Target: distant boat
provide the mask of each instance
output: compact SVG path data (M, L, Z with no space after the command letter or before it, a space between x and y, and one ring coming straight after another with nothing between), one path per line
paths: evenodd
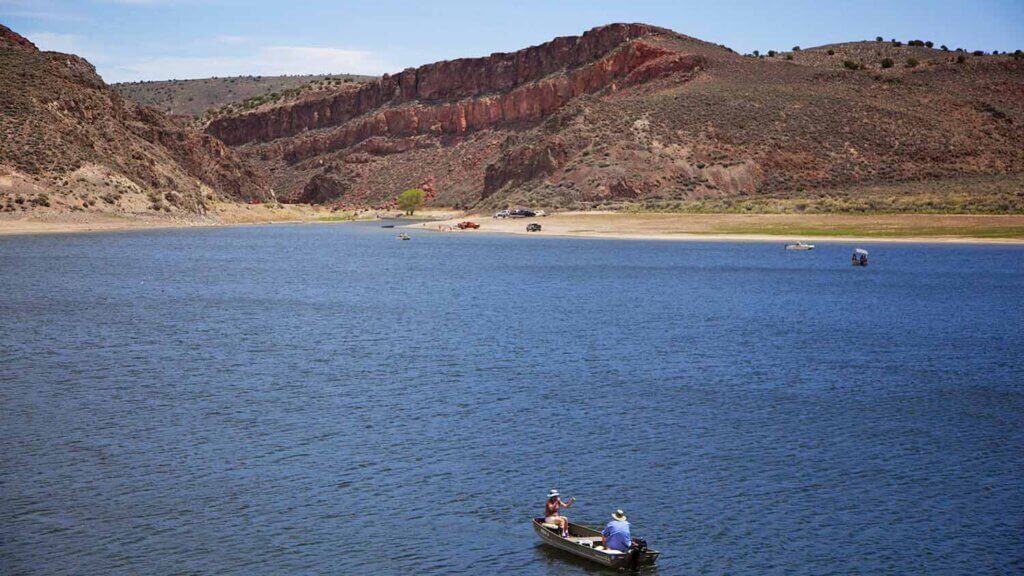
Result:
M600 531L573 523L569 523L569 538L564 538L560 535L558 526L550 524L545 524L543 518L534 518L532 527L543 542L579 557L595 562L604 566L619 568L647 566L654 566L660 552L646 548L646 544L629 552L607 549L602 546L602 536ZM634 539L634 544L638 543L638 539Z
M794 250L799 251L812 250L816 247L812 244L807 244L801 241L798 241L794 244L787 244L785 247L786 250Z
M396 226L393 224L389 224L391 225L382 225L381 228L393 228Z
M851 262L853 266L860 266L864 267L868 266L868 251L858 248L853 251Z
M397 238L400 240L410 240L411 238L408 234L403 232L399 234Z

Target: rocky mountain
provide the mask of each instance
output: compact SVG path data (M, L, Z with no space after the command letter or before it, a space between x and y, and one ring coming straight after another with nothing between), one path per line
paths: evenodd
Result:
M268 193L259 175L218 140L199 131L183 128L159 111L124 100L101 80L90 63L74 55L39 51L30 41L0 24L0 211L55 210L100 211L130 214L159 212L204 213L208 201L218 197L234 199L262 198Z
M939 183L956 195L983 193L948 183L966 178L998 185L1002 178L1024 174L1024 62L1012 56L978 56L886 42L851 43L762 57L744 57L729 49L647 24L613 24L515 52L435 63L385 76L370 83L316 92L291 101L214 119L204 130L267 169L277 195L291 200L348 205L388 205L405 188L429 183L435 205L482 208L520 204L559 207L619 206L625 203L671 208L685 202L760 197L820 197L867 188L898 190L901 183Z
M144 105L153 107L168 114L188 118L200 117L206 112L233 105L232 109L239 111L254 107L266 101L278 101L290 94L308 90L323 89L347 83L358 83L372 81L374 77L344 74L326 75L246 76L177 80L128 82L112 84L112 88L125 98Z

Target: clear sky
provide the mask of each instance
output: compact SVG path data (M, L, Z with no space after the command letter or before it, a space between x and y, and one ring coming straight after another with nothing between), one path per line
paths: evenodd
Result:
M510 51L612 22L646 22L727 46L742 53L874 38L920 39L972 50L1024 50L1024 0L891 0L883 2L843 0L703 0L699 1L623 0L540 1L536 0L436 0L429 2L386 0L347 1L199 0L0 0L0 21L47 49L76 53L89 59L108 82L254 74L358 73L379 74L440 60Z

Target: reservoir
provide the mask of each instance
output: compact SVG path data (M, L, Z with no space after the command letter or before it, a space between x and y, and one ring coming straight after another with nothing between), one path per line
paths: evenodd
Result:
M852 245L817 241L813 252L786 252L782 243L672 242L517 237L413 230L407 243L376 223L167 230L54 236L0 237L0 574L595 574L597 570L540 545L530 526L551 487L577 499L569 519L602 526L617 507L626 510L634 532L662 552L659 574L1019 574L1024 548L1024 251L1016 246L873 244L869 268L850 267Z

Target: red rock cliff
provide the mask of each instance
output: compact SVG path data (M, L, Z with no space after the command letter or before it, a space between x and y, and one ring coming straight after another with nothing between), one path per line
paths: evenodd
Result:
M385 118L368 119L350 129L353 134L366 133L364 137L381 134L382 122L404 134L418 132L440 123L444 132L460 124L475 128L492 123L543 114L556 102L605 87L613 80L624 76L640 65L666 54L653 47L634 42L624 51L623 46L645 36L667 31L643 24L614 24L589 31L581 36L562 37L541 45L510 53L497 53L487 57L444 61L386 76L357 90L336 93L313 99L239 116L217 119L208 126L206 131L230 145L267 141L313 129L337 126L383 107L394 108L414 102L420 103L427 112L389 111ZM547 78L562 70L567 74L551 79ZM486 102L463 101L487 97Z

